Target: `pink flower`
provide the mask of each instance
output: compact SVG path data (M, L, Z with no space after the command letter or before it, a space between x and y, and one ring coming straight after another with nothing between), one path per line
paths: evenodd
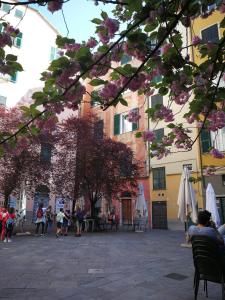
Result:
M144 131L143 133L142 131L142 136L144 141L147 142L145 141L152 142L155 138L155 133L152 131Z
M62 0L53 0L55 1L50 1L48 4L48 10L53 13L56 11L60 10L62 8L63 2Z
M93 38L92 37L87 41L87 45L86 43L87 47L92 48L93 48L97 45L97 41Z
M201 43L202 40L201 40L199 36L193 36L192 40L192 44L195 46Z
M128 121L132 123L137 123L141 117L139 114L137 109L132 109L134 110L129 111L127 118Z
M223 159L224 158L224 154L222 153L218 150L214 148L210 151L210 153L214 158Z

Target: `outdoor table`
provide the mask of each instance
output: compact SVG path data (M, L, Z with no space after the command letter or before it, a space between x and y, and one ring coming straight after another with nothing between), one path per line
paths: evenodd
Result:
M91 230L93 233L95 226L95 219L84 219L84 225L85 223L84 230L86 233L90 227L91 225Z

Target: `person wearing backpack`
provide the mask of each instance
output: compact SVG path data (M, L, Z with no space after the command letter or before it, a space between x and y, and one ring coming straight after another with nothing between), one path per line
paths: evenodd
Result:
M38 209L36 213L36 227L35 234L38 235L40 224L41 226L41 235L44 235L45 219L43 205L43 203L40 203Z
M75 211L76 227L76 232L75 236L77 237L81 237L82 228L84 219L84 212L78 204Z
M3 241L8 242L12 242L11 238L12 236L13 229L15 222L15 212L14 208L11 207L10 209L9 207L8 214L6 222L6 231L5 240Z
M60 234L62 234L63 219L65 218L66 219L68 218L65 216L63 208L60 208L60 210L56 217L57 226L56 237L58 238Z

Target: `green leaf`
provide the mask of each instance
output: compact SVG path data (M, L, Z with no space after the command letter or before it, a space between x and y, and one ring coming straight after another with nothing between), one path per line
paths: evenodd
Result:
M67 67L70 63L69 59L64 56L62 57L61 57L55 60L54 59L48 69L51 71L54 71L56 69L61 68L59 69Z
M108 17L108 14L106 12L102 11L101 14L102 17L105 21Z
M2 61L5 57L5 52L1 47L0 50L0 59L2 59Z
M92 86L97 86L107 83L107 81L100 79L94 79L90 81L92 82L88 83Z
M9 53L6 57L6 60L9 61L17 61L17 56L10 54Z
M97 24L98 24L98 25L102 23L102 20L97 18L95 18L91 20L92 23Z
M136 138L138 138L142 137L142 132L138 132L135 134Z
M33 136L34 134L35 136L40 133L40 129L35 126L36 125L31 125L29 128Z
M121 97L120 99L119 97L119 101L122 105L127 106L128 106L128 104L126 100Z
M158 25L158 23L159 22L155 21L154 22L147 24L144 29L145 32L150 32L154 30L154 28L155 30Z
M141 10L142 8L142 2L144 1L140 0L127 0L128 4L128 7L130 11L135 12L136 10L136 12Z
M4 147L3 149L2 145L0 145L0 156L1 158L4 154Z
M159 92L160 95L166 95L168 92L168 88L164 87L160 87L158 92Z
M168 128L172 129L176 126L172 123L169 123L167 126Z
M57 36L56 40L56 44L59 48L63 48L65 44L72 44L76 41L74 39L70 39L66 37L58 36Z

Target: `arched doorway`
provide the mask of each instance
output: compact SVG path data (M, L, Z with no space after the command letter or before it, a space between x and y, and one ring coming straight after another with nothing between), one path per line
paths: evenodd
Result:
M40 203L43 203L45 209L46 208L47 208L49 204L49 195L50 191L48 187L45 185L41 185L37 187L34 197L33 211L32 220L35 221L36 219L36 212L38 207Z

